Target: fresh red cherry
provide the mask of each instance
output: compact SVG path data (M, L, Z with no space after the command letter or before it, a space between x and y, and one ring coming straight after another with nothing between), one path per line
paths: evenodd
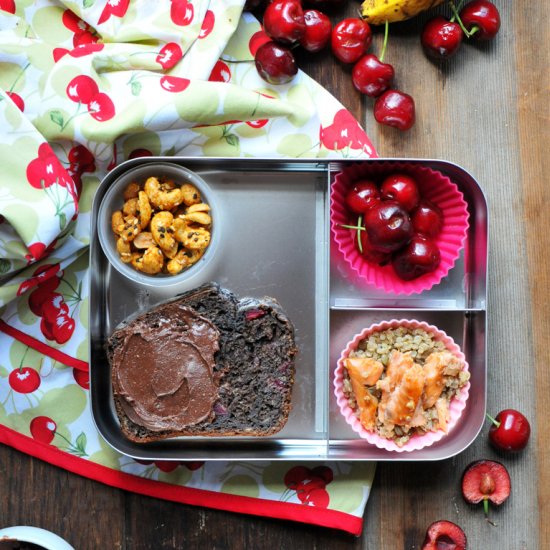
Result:
M365 226L368 233L369 240L374 248L383 252L392 252L404 246L410 239L412 235L412 225L406 211L395 201L380 201L372 206L365 214Z
M391 259L391 252L384 252L374 248L368 237L368 233L365 229L358 231L358 237L360 240L360 248L358 242L356 245L363 258L369 263L382 266L388 264Z
M511 409L505 409L498 413L495 418L488 416L492 423L489 433L489 440L494 447L500 450L514 452L519 451L525 448L528 442L531 431L529 422L525 416L517 410Z
M361 180L354 183L353 187L346 193L345 201L348 208L353 212L357 214L364 214L373 204L379 200L380 196L378 187L372 180Z
M459 16L463 24L469 33L469 37L473 37L477 40L484 41L493 39L500 29L500 15L498 10L495 5L487 0L473 0L464 6L460 12Z
M391 86L394 76L394 67L390 64L381 62L378 57L373 54L367 54L359 59L352 69L352 81L356 89L360 92L370 97L377 97Z
M398 173L394 173L385 178L381 185L380 194L382 200L396 200L407 212L411 212L419 204L420 194L416 181L411 177L406 174Z
M421 199L416 209L411 214L411 221L415 232L431 238L437 237L441 231L443 224L443 212L437 205L426 199Z
M428 21L425 25L421 34L421 44L426 54L434 60L443 60L454 55L458 50L462 42L464 34L459 24L448 20L441 16L436 16Z
M283 44L292 45L299 41L305 32L306 25L304 19L304 14L299 0L273 0L267 7L264 13L263 20L263 24L266 34L274 40Z
M392 260L393 267L398 277L406 281L415 279L425 274L435 271L440 263L441 257L439 249L434 241L421 235L414 235L408 244L403 248L395 253Z
M300 40L300 45L308 51L314 53L320 51L326 47L331 38L332 26L330 19L323 13L317 10L312 10L304 11L304 18L306 26L305 31Z
M373 111L376 121L382 124L398 128L403 131L410 129L414 124L415 120L415 106L413 98L409 95L396 89L389 89L376 99Z
M272 84L283 84L292 80L297 73L298 69L294 56L290 49L271 40L259 47L255 56L255 64L258 72L263 79Z
M362 19L356 18L347 18L336 24L332 30L331 43L333 53L338 59L344 63L355 63L366 53L372 42L372 32L368 23Z

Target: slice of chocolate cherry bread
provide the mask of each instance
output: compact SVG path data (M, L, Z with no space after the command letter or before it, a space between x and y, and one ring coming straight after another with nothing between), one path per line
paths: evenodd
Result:
M215 283L209 283L179 296L174 300L160 305L115 330L108 343L108 355L111 366L115 402L123 433L132 441L145 442L178 436L266 436L279 432L287 421L291 408L291 397L295 371L294 359L297 352L292 324L277 301L272 298L244 298L240 300L231 292ZM130 380L133 367L143 383L133 383L132 393L121 391L120 377ZM146 400L149 413L139 416L136 412ZM150 410L156 422L147 422ZM165 372L169 380L162 379Z

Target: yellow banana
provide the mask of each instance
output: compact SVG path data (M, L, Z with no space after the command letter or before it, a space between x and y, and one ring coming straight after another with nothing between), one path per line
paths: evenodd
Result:
M445 0L364 0L361 5L362 16L369 24L376 25L384 24L387 20L389 23L406 20L413 17L421 12L429 9L442 3Z

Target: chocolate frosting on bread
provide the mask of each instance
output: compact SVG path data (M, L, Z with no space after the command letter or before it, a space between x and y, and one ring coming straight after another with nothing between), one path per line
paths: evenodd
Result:
M296 351L293 326L277 301L272 298L245 298L240 300L231 292L215 283L209 283L179 296L174 300L160 305L115 330L108 342L108 355L112 370L114 398L123 433L132 441L145 442L183 435L212 436L267 436L280 431L286 422L291 408L291 396L294 379L294 359ZM204 420L166 429L150 428L127 411L126 399L115 382L121 367L121 352L130 335L147 327L152 337L158 329L159 319L174 319L174 332L178 332L177 324L178 312L191 310L199 318L208 320L218 332L218 350L214 354L212 369L212 380L217 389L211 412Z
M151 431L179 430L212 417L212 408L217 396L217 388L213 376L214 355L219 349L218 340L219 332L212 323L189 308L177 303L172 303L163 308L161 314L149 313L118 331L117 337L121 343L113 349L113 364L118 367L112 371L112 382L122 410L131 421Z

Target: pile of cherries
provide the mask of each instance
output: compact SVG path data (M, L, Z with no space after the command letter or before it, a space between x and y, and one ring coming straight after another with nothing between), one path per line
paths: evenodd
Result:
M300 47L311 53L319 52L330 44L333 55L342 63L352 65L352 83L359 92L375 99L373 110L374 117L378 123L404 130L410 129L415 124L415 104L412 96L393 87L395 72L392 65L383 61L388 37L388 22L385 26L384 44L379 57L368 52L372 42L372 32L368 23L359 17L351 17L340 21L333 26L329 17L318 9L332 9L345 5L345 0L247 0L244 8L250 11L266 6L263 15L263 28L270 40L263 43L255 52L255 65L261 77L271 84L283 84L292 80L297 73L298 67L293 52L293 48ZM487 0L473 0L465 5L459 12L451 1L453 16L450 20L440 16L431 19L425 26L421 36L421 43L427 55L434 59L441 60L451 56L457 51L464 37L487 41L496 35L500 27L500 17L497 8Z
M431 19L425 24L421 36L421 44L426 54L431 58L438 61L444 60L454 55L460 47L464 38L480 41L493 40L500 28L500 15L496 6L487 0L473 0L465 5L459 12L451 2L453 14L450 20L442 16L437 16Z
M395 71L391 65L383 62L383 51L380 57L367 53L372 43L372 33L370 25L360 17L351 17L342 20L333 26L328 16L317 9L303 9L301 0L273 0L266 6L263 16L263 28L270 40L262 44L255 52L255 62L258 72L263 79L272 84L283 84L292 80L297 73L298 69L292 48L301 47L310 53L319 52L330 44L333 55L344 64L353 64L352 81L357 90L370 97L377 98L373 109L375 118L379 123L405 130L409 129L415 123L415 110L414 101L411 96L396 89L391 89ZM318 5L317 0L304 0L304 3ZM384 45L387 41L387 24Z
M363 258L371 264L383 266L391 263L397 276L403 280L409 281L436 270L440 263L441 255L435 240L443 227L443 213L438 206L422 197L417 184L412 177L404 173L394 173L385 177L380 185L370 179L360 179L354 182L346 194L345 203L353 217L357 216L357 224L344 226L357 232L356 246Z

